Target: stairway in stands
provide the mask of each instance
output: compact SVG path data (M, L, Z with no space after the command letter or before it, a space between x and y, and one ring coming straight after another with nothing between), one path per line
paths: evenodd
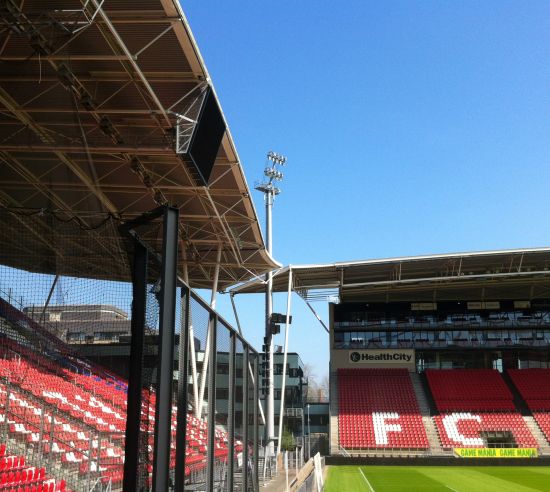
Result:
M550 448L549 444L547 440L534 417L529 415L524 415L523 418L528 428L538 442L540 453L544 455L550 455Z
M421 375L415 372L411 372L409 373L420 411L430 447L431 453L435 455L441 455L445 454L443 450L435 424L430 414L430 408L421 377Z
M459 447L486 447L483 433L512 433L514 444L520 447L538 447L538 443L514 404L512 393L498 371L491 369L455 369L451 370L427 370L426 375L433 396L440 415L434 417L444 450Z
M524 400L530 414L525 420L534 435L541 445L541 450L543 454L550 454L550 369L536 368L530 368L528 369L513 369L508 371L507 376L509 380L515 387L520 397Z
M330 373L330 449L330 454L333 455L339 454L339 436L338 417L339 413L338 398L338 376L336 370Z

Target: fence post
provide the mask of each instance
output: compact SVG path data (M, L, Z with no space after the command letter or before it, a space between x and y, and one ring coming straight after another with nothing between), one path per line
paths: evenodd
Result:
M235 441L235 395L236 381L235 360L236 336L234 332L230 332L229 370L229 391L228 414L228 465L227 474L228 478L227 485L227 490L233 490L234 482Z
M177 282L178 234L179 210L173 207L165 207L164 212L163 235L163 248L161 272L161 289L159 307L159 322L158 363L157 376L155 426L153 460L153 492L166 492L169 488L170 450L173 371L173 356L175 332L175 317Z
M146 312L148 251L138 240L134 239L134 262L132 276L133 295L132 300L130 353L127 406L127 416L125 438L125 453L123 483L123 492L133 492L138 490L141 472L139 460L141 439L141 428L140 430L142 399L142 371Z
M206 492L213 492L215 483L215 470L216 472L214 449L215 445L216 407L216 357L217 335L218 322L217 315L211 310L210 315L211 338L208 371L208 426L207 469Z
M42 405L41 410L40 422L39 435L38 449L41 462L42 462L43 452L44 441L45 421L45 410L44 405Z
M253 396L254 400L253 435L253 454L254 460L253 464L254 478L254 490L259 490L259 466L258 462L259 456L259 423L258 419L259 415L258 407L259 401L259 361L259 356L256 352L254 359L254 394Z
M97 439L97 454L96 463L97 477L99 478L101 475L100 465L101 461L100 455L101 451L101 434L98 430Z
M242 462L243 463L242 470L242 488L243 492L248 491L248 397L248 382L249 378L248 369L248 345L243 344L242 378L242 386L243 390L242 403L243 438L243 449L242 453L243 457Z
M188 356L190 349L189 341L190 311L191 306L190 301L191 292L188 286L184 285L181 290L182 294L182 305L181 310L182 322L180 326L179 343L178 372L177 407L176 455L175 476L175 492L183 492L185 479L185 453L186 443L187 409L188 372L189 362Z
M91 490L91 472L93 456L93 434L90 430L89 446L88 455L88 469L87 473L88 489ZM50 447L50 452L52 455L52 451ZM51 440L50 445L51 447L53 440L52 442Z
M10 378L6 379L6 392L5 413L5 434L6 440L9 435L9 426L8 419L10 404L10 383L9 379Z

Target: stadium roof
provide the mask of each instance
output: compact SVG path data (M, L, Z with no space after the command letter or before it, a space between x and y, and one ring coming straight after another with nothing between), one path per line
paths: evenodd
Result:
M211 81L178 0L6 0L0 11L3 28L0 53L0 207L25 213L25 217L40 209L51 210L66 220L75 219L86 228L92 228L107 216L122 220L133 218L161 204L170 204L180 207L184 253L181 261L188 259L190 284L194 287L210 287L219 247L221 251L220 289L280 266L267 253L248 186L230 132L225 130L208 187L198 185L193 168L183 155L175 152L175 126L196 117L202 96ZM13 224L1 224L0 249L14 247L15 233L8 233ZM52 263L31 258L26 261L1 262L32 270L48 270L36 266ZM109 271L101 271L102 254L95 260L88 255L87 260L97 264L88 270L98 277L108 277ZM116 240L104 237L102 248L116 249ZM28 241L43 242L39 236L30 234ZM72 237L71 247L77 247L78 237ZM75 273L79 265L73 265L66 270ZM29 229L41 230L31 223Z
M308 301L319 300L331 300L343 302L412 300L427 301L462 299L473 299L477 300L505 298L527 299L537 297L550 297L550 248L522 249L431 255L369 260L312 265L291 265L277 270L273 277L273 288L275 292L285 292L288 287L289 270L293 275L293 289ZM265 282L257 279L232 288L231 293L258 293L265 291Z

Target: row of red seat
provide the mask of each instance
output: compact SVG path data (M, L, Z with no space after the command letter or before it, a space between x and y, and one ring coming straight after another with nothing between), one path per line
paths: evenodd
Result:
M428 447L425 432L410 379L406 369L347 369L338 371L339 428L340 446L352 448L395 448ZM436 405L441 414L434 418L442 445L447 448L456 447L481 447L487 444L482 439L482 432L510 432L519 447L538 447L538 443L514 405L511 391L498 371L486 369L470 370L427 370L426 375ZM550 396L550 370L528 370L512 372L511 377L523 396ZM534 411L534 417L550 443L550 413Z
M84 375L49 363L47 357L35 353L31 359L28 347L21 346L16 342L5 337L0 340L0 372L10 376L10 394L9 411L7 415L2 414L1 407L6 406L6 391L0 383L0 420L8 423L8 427L12 435L38 446L46 453L59 454L61 463L69 467L76 463L81 476L87 477L88 471L100 472L104 479L116 486L123 479L123 454L126 417L126 389L124 381L105 381L96 374ZM207 423L188 414L187 425L187 457L192 458L186 469L186 474L202 471L206 465ZM156 395L151 391L143 401L142 416L146 424L142 430L147 432L154 427ZM228 437L226 432L216 429L215 456L224 460L228 454ZM32 394L36 398L56 406L55 417L47 411L42 417L42 405L31 400L19 388ZM109 439L94 440L87 428L79 425L79 420L99 431L109 432ZM172 410L172 431L171 462L175 465L176 408ZM149 433L149 458L152 463L154 442L153 434ZM235 442L236 453L243 451L243 443ZM50 443L50 433L55 437Z
M340 445L346 448L378 449L382 448L406 448L427 449L429 445L409 375L407 369L340 369L338 373L339 429Z
M509 376L520 393L522 397L526 402L531 410L546 410L550 411L550 369L529 368L520 370L516 369L508 371Z
M523 418L517 411L512 398L512 394L502 376L498 371L490 369L474 369L454 370L427 370L426 375L436 406L442 414L434 418L443 447L479 447L484 445L479 433L486 431L511 432L517 445L527 447L538 447L538 443L528 428ZM528 370L512 370L508 372L512 381L529 405L529 398L540 395L544 398L550 395L550 377L545 388L543 383L546 377L550 376L550 371ZM545 419L542 415L534 416L543 431ZM547 440L550 435L550 429L546 434Z
M434 417L441 443L444 448L467 447L485 447L486 445L481 435L485 431L511 432L518 447L538 447L538 443L528 428L520 413L495 413L455 412L450 414L442 414Z
M4 442L0 446L0 490L5 491L12 489L24 492L68 492L65 480L56 480L47 475L45 467L30 467L25 465L25 456L10 455L6 457L6 446Z
M426 370L425 374L433 397L437 406L440 411L475 409L481 411L504 410L514 410L513 397L508 387L498 371L490 369L454 369L450 370Z

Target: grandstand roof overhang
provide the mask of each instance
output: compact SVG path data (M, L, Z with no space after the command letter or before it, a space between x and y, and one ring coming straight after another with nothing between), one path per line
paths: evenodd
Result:
M225 130L208 187L198 185L192 167L185 157L175 151L174 134L179 115L189 115L197 109L197 97L211 82L178 0L28 0L24 2L8 0L2 8L3 31L0 37L0 206L14 211L54 210L65 218L75 218L86 227L92 227L107 215L126 221L167 202L180 208L182 253L180 268L187 262L191 287L211 289L218 249L221 249L220 290L280 266L267 253L250 192L229 130ZM14 245L15 238L1 222L0 249ZM40 271L36 259L16 262L13 266ZM109 272L101 272L102 254L97 256L96 275L107 279ZM104 248L117 248L105 238ZM29 235L29 241L41 241L36 235Z
M475 300L508 298L523 299L550 297L550 248L521 249L419 256L311 265L291 265L277 270L273 276L273 291L278 292L287 292L289 271L292 270L293 289L307 301L326 300L338 302L388 301L411 300L426 301L471 299ZM260 278L231 288L231 294L265 292L265 284Z

